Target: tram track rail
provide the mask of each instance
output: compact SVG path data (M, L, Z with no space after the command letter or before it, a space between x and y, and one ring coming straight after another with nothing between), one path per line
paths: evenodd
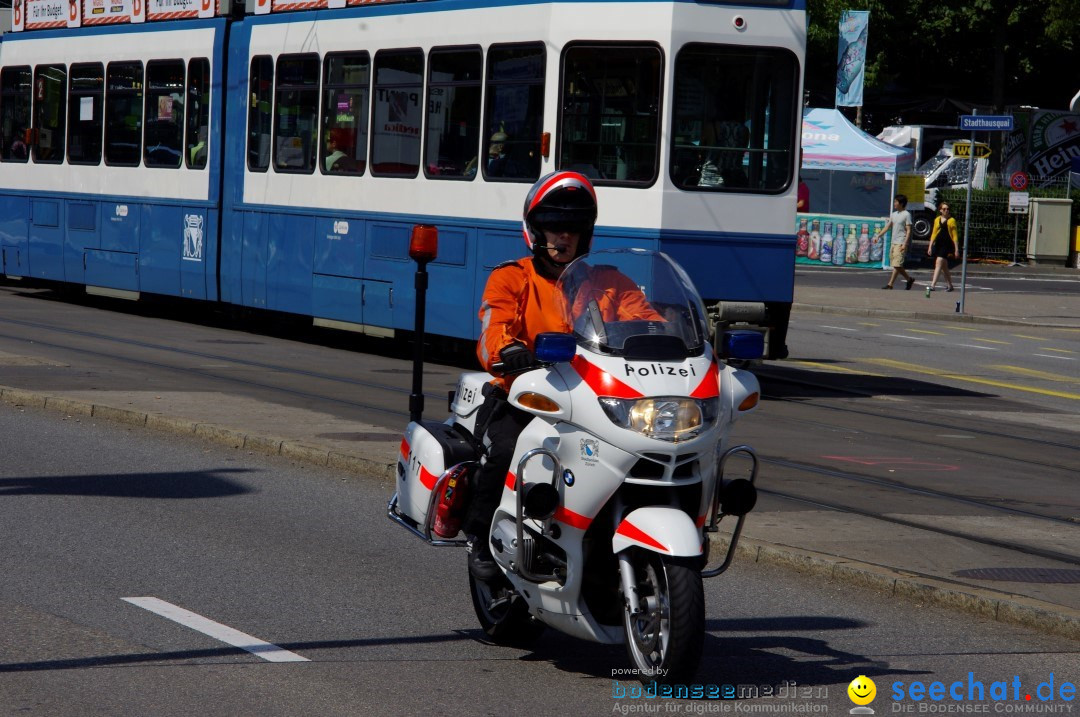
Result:
M987 450L985 442L977 449L951 443L933 441L929 435L920 439L922 444L978 456L1019 462L1025 465L1076 473L1076 466L1080 461L1080 443L1048 439L1029 434L1019 437L1014 432L998 431L971 425L970 421L960 424L958 416L950 416L950 422L907 413L896 415L886 411L876 411L850 406L838 406L817 401L815 408L846 415L892 421L900 424L919 426L937 430L960 431L992 440L991 445L998 441L1014 441L1059 450L1078 455L1077 463L1066 464L1028 459L1020 459L1002 452ZM760 376L765 382L773 381L833 391L863 398L876 395L872 393L814 381L802 381L793 377L779 377L770 372L761 372ZM763 398L798 405L801 401L763 390ZM857 430L872 435L887 435L882 432L869 432L864 427ZM777 420L797 420L789 417L777 417Z

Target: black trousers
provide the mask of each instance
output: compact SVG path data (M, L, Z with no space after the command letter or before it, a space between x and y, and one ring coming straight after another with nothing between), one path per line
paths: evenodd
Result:
M500 501L507 474L511 466L518 436L533 419L532 415L509 404L503 393L495 392L501 395L489 395L479 410L477 426L487 425L485 434L489 442L488 455L477 472L472 490L472 495L463 526L466 535L487 538L492 519Z

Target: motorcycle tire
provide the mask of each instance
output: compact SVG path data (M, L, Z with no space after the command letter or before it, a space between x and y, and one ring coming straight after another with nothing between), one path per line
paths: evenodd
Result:
M642 681L670 684L688 684L692 682L699 665L703 649L705 621L703 586L700 570L689 560L670 557L643 550L635 550L631 556L642 612L632 616L624 606L623 615L627 652Z
M490 581L477 580L471 573L469 578L472 601L476 616L486 636L495 644L507 646L524 647L533 643L545 629L545 625L531 616L523 599L516 596L509 581L501 574ZM493 601L501 601L497 606L491 607Z

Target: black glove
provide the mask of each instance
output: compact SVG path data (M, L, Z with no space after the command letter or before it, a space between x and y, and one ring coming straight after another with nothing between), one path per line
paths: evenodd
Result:
M535 358L532 352L523 344L513 343L501 350L499 356L505 372L510 373L522 371L526 370L535 364Z

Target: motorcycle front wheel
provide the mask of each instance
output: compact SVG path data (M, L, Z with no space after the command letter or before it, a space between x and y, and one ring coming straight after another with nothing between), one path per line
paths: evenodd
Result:
M689 683L696 673L703 650L705 613L702 578L700 572L689 560L670 557L643 550L634 550L631 556L641 613L631 614L628 606L623 609L623 620L628 654L643 681L666 683Z
M523 647L532 643L544 631L545 626L530 615L524 600L517 596L508 580L500 574L491 581L478 580L470 573L469 578L472 601L475 613L484 632L491 641L500 645Z

